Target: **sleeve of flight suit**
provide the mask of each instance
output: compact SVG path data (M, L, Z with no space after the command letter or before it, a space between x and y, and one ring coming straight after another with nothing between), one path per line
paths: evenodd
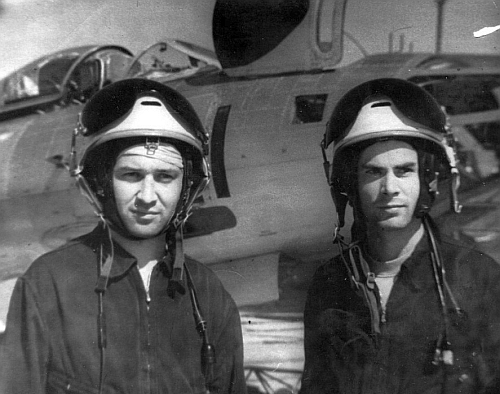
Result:
M48 358L48 348L45 325L38 308L37 298L29 284L24 278L20 278L17 282L11 300L7 320L7 325L0 351L0 394L29 394L45 393L46 381L46 365Z

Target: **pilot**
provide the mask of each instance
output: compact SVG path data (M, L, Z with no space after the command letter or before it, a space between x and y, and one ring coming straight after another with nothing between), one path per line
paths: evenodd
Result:
M376 394L500 393L500 269L496 262L470 245L440 236L429 213L441 182L451 188L451 203L456 212L461 210L455 196L458 182L452 139L444 113L433 97L416 85L403 80L389 78L369 81L356 87L343 96L335 108L328 124L322 145L327 175L338 214L335 243L339 246L339 255L317 269L309 289L304 313L305 335L305 364L300 393ZM343 223L346 204L352 206L354 218L349 242L338 234ZM331 168L326 158L326 150L333 141L333 159Z
M177 92L157 82L141 79L129 79L111 84L94 95L84 108L73 137L71 172L100 219L94 231L38 258L17 282L11 301L1 358L0 384L2 393L199 393L245 393L241 323L236 305L213 272L205 266L183 255L182 229L193 203L209 181L207 135L189 102ZM80 161L76 159L77 142L86 140Z

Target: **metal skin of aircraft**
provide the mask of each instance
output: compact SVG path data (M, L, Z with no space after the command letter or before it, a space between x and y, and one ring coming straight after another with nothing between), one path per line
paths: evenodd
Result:
M154 45L134 58L126 49L115 46L80 47L47 56L0 81L0 257L0 292L7 301L14 282L37 256L93 228L98 219L76 188L67 171L67 162L73 129L84 102L96 91L108 83L133 76L154 79L174 87L190 100L210 134L210 163L213 179L198 202L186 229L186 250L189 255L211 266L219 275L239 305L252 305L279 299L278 264L284 261L315 263L336 253L331 242L336 216L324 173L320 144L328 118L340 97L351 88L370 79L386 77L404 78L419 84L435 96L447 110L460 147L465 184L474 184L499 175L500 142L496 142L500 127L500 56L456 54L407 53L397 52L370 55L348 66L335 68L342 55L345 0L279 1L218 0L214 7L213 28L215 53L188 43L174 40ZM178 51L189 63L179 67L173 57ZM445 215L447 201L435 208L436 215ZM294 278L299 286L310 278Z

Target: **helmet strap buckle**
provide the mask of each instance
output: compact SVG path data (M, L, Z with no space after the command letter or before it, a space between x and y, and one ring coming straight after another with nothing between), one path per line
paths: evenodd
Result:
M160 144L160 138L153 139L148 137L145 142L145 148L147 151L147 155L154 155Z

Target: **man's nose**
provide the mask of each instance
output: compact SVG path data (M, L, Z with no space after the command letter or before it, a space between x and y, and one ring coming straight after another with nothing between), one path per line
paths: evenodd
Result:
M398 177L396 177L394 173L390 172L388 172L384 177L382 181L382 193L386 194L387 195L394 195L399 193L399 181Z
M140 203L148 205L155 204L157 197L156 192L155 181L152 176L147 176L142 180L141 185L139 192L137 193L137 197Z

